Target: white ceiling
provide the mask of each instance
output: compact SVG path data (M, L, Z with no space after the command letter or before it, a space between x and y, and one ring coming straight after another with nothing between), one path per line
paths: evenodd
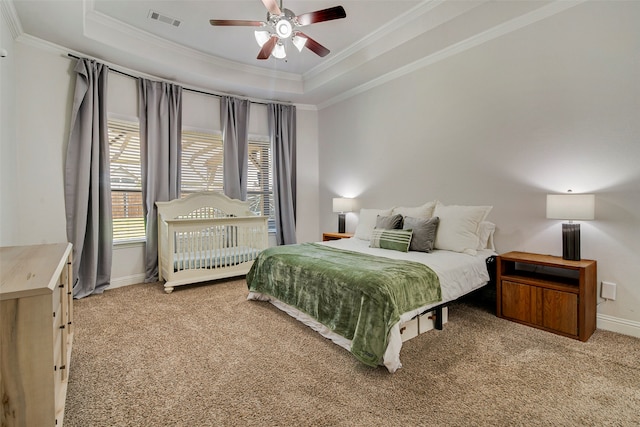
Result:
M322 59L306 48L301 53L289 45L286 60L269 59L262 61L255 59L260 49L255 40L252 27L212 27L208 19L266 20L267 12L261 0L159 0L4 0L12 17L17 39L32 40L41 39L67 49L72 53L94 57L124 71L134 70L154 77L177 81L186 86L249 97L323 106L401 74L437 61L550 16L578 3L570 1L524 0L498 1L476 0L393 0L284 0L283 6L298 14L343 5L347 18L313 24L304 29L305 33L332 51ZM151 10L181 21L178 27L148 18Z

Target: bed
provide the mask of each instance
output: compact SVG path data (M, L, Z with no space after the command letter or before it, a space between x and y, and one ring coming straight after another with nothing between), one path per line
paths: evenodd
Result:
M383 365L392 373L401 367L400 352L403 342L433 328L441 329L447 318L447 304L487 284L490 280L488 263L496 254L493 244L495 225L485 220L491 207L445 206L435 201L420 207L362 211L354 238L270 248L260 255L247 276L248 300L268 301L352 353L360 361L369 366ZM420 224L431 223L432 238L430 251L390 249L388 245L395 245L407 235L418 240L415 217L406 214L421 216ZM414 228L384 228L397 225L383 222L397 216ZM391 243L378 241L383 234Z
M267 217L256 215L249 209L248 203L230 198L219 192L200 192L167 202L157 202L158 214L158 249L159 281L165 281L164 288L166 293L170 293L178 286L244 275L249 271L259 253L268 247L268 234Z

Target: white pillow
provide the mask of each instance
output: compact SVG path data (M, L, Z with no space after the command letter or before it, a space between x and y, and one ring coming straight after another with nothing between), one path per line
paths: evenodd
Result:
M478 232L480 223L485 220L493 206L464 206L454 205L446 206L438 202L434 210L434 217L439 217L440 221L435 240L435 248L448 250L465 253L471 255L477 254L477 249L479 245L479 239Z
M493 222L484 221L479 224L478 233L479 241L478 250L487 249L495 250L493 238L496 226Z
M361 209L360 212L358 224L354 233L354 237L364 240L371 240L371 234L376 224L377 216L386 216L391 215L392 209Z
M415 207L397 207L393 208L392 215L400 214L404 217L407 216L415 218L426 219L430 219L433 215L434 209L436 205L437 201L435 199L434 201L430 201L421 206Z

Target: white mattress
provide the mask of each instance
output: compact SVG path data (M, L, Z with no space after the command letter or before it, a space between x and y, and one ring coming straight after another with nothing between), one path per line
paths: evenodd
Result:
M401 319L390 331L388 348L385 353L383 362L389 371L393 373L402 366L399 355L402 345L400 327L417 315L426 311L430 308L452 301L485 285L490 280L486 265L486 259L492 255L496 255L495 251L489 250L479 250L475 256L443 250L435 250L429 253L411 251L406 253L397 251L378 248L369 248L369 241L356 238L351 238L322 242L323 244L331 247L359 252L390 258L419 262L428 266L438 275L441 287L442 301L407 312L401 315ZM306 314L276 299L260 293L250 292L247 299L269 301L277 307L347 350L351 349L351 341L334 333L328 328Z
M454 300L484 285L489 281L489 277L486 265L486 258L497 253L491 250L480 250L475 256L444 250L435 250L430 253L412 251L406 252L369 247L369 241L355 238L343 239L323 242L325 245L341 249L355 251L384 257L419 262L428 266L439 276L442 293L442 301L431 306L437 305ZM405 319L403 315L403 321L410 320L415 314ZM419 310L424 312L424 307Z

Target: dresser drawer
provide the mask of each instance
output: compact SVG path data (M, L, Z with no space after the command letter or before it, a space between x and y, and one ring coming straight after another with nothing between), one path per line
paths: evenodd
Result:
M0 389L3 395L3 409L0 413L0 426L61 426L63 422L67 382L73 335L71 331L73 299L71 293L71 244L52 244L44 245L0 248L0 273L3 286L0 290L0 358Z

